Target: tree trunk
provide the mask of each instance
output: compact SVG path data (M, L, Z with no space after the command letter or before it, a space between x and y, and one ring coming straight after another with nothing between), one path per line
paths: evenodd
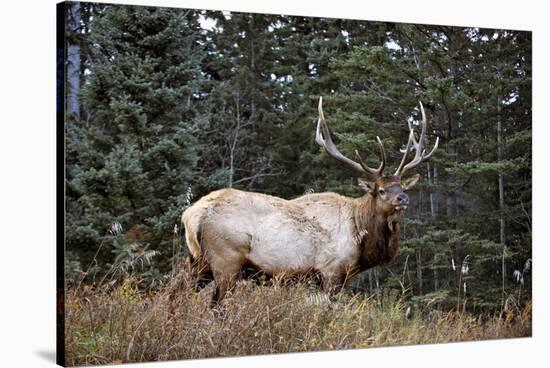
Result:
M430 214L434 219L437 214L437 194L436 189L432 189L431 191L430 189ZM437 183L437 166L435 166L435 164L428 162L428 181L434 185Z
M374 274L373 276L374 269L370 269L368 270L369 282L369 296L372 295L373 295L374 291Z
M433 187L429 194L430 208L430 214L432 219L435 219L437 210L436 198ZM435 165L428 162L427 166L429 182L433 185L435 185L437 178L437 169ZM433 268L434 286L434 291L437 291L439 288L439 278L437 268L437 252L434 256L434 263L435 267Z
M230 146L229 170L229 174L228 187L231 188L234 180L235 162L236 149L239 136L241 123L240 106L240 96L238 91L235 96L235 108L236 106L235 115L236 125L235 127L233 139Z
M380 268L376 267L373 269L374 273L374 277L376 292L377 297L380 298L381 296L380 288L379 269Z
M416 253L416 267L417 279L419 294L422 295L423 293L423 281L422 276L423 278L422 271L422 258L421 251L419 248Z
M501 268L502 276L502 283L503 303L504 301L504 296L506 284L506 264L505 260L506 254L506 223L504 217L505 202L504 191L504 182L502 172L498 176L499 199L500 225L500 242L502 250ZM503 158L503 146L502 129L501 112L500 99L497 97L497 160L500 162Z
M78 43L74 42L74 37L70 37L68 42L67 53L67 65L66 69L67 73L66 79L67 83L67 92L66 109L67 113L71 113L79 117L80 113L79 99L78 97L80 89L80 63L80 47ZM69 34L73 35L80 32L80 22L81 18L80 13L80 3L76 2L71 4L68 14L68 28Z
M439 277L437 268L436 269L435 267L433 271L434 275L434 291L437 291L439 288ZM437 264L436 263L436 268L437 266Z
M369 276L369 286L370 294L368 295L372 295L374 294L378 297L380 297L380 288L379 275L379 271L378 267L373 267L375 268L371 268L368 272Z

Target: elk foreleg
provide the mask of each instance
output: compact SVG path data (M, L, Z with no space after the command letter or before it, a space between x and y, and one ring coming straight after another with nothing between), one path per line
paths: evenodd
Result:
M322 273L322 283L324 291L331 294L336 294L340 292L344 286L345 276L340 274L332 273Z

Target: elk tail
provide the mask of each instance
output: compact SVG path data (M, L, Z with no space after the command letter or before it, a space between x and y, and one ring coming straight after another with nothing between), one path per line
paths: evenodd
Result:
M188 209L182 214L182 224L185 230L185 237L190 256L194 259L198 259L202 256L202 251L199 239L200 237L200 217L198 220L196 216L191 216Z
M213 280L213 275L205 258L205 250L203 249L201 229L202 216L197 215L196 211L189 211L189 209L182 214L182 224L185 229L185 237L190 259L189 269L190 273L195 281L193 289L197 292Z

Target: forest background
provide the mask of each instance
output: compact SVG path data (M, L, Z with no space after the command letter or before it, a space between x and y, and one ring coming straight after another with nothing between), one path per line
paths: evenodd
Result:
M66 275L69 280L93 282L120 265L127 265L141 274L142 288L155 288L168 280L174 271L174 259L186 255L178 220L184 208L206 193L226 186L292 198L310 192L332 191L351 196L361 195L353 173L331 161L314 142L317 100L322 94L328 122L341 150L350 155L357 148L371 164L376 158L375 136L381 136L394 166L407 136L407 123L419 120L418 101L423 102L428 114L431 140L440 136L440 151L429 164L418 169L423 178L413 192L402 235L401 254L391 267L374 269L355 279L350 288L377 295L388 289L405 290L410 302L445 308L454 307L458 291L468 301L467 308L478 312L501 309L508 300L520 304L531 299L531 33L519 31L222 12L72 3L67 21L66 176Z

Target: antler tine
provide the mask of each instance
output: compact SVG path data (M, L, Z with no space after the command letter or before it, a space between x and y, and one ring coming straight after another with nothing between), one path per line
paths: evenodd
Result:
M378 135L377 137L377 142L379 146L380 150L381 163L377 171L379 171L379 172L381 176L385 167L386 161L386 156L384 147L382 142Z
M404 154L401 161L399 166L394 175L399 176L405 164L407 158L411 150L411 145L414 144L416 148L416 143L414 135L414 131L411 126L406 148L403 150L399 150Z
M427 122L425 112L422 104L420 101L420 107L422 116L421 129L421 134L419 138L421 140L416 140L416 136L413 132L412 143L414 148L417 149L419 145L422 141L426 134L425 131L426 133ZM415 129L412 126L410 121L407 121L408 126L410 131ZM405 150L401 149L400 150L401 153L405 153Z
M436 137L436 141L433 148L432 149L428 155L425 155L423 160L427 160L431 158L431 157L438 147L439 141L439 137Z
M369 174L376 177L381 175L385 165L385 152L379 137L378 142L381 148L381 152L382 162L378 169L373 169L367 166L358 155L360 162L360 164L344 156L335 146L331 137L330 132L324 118L324 114L322 108L322 97L320 97L318 109L319 117L316 132L316 142L325 149L325 150L330 156L356 170L364 174Z
M419 151L423 153L423 145L425 141L426 136L427 122L425 111L423 107L423 105L421 101L419 101L422 118L421 127L421 132L419 140L417 143L417 152Z
M399 167L395 173L396 177L402 175L407 171L415 167L424 161L430 159L433 154L438 146L439 141L439 137L437 137L436 142L430 153L426 155L426 151L423 147L426 140L427 121L425 111L421 102L420 103L420 108L422 116L421 129L420 137L417 141L412 128L409 136L409 140ZM415 151L415 155L412 161L405 165L406 159L411 149L411 144Z
M360 155L357 149L355 152L360 164L363 168L366 171L373 175L377 176L381 176L385 167L386 159L385 150L382 142L380 138L377 135L377 142L379 146L380 150L381 163L377 169L373 169L367 166Z
M325 149L325 150L330 156L343 163L347 165L353 169L362 173L364 173L364 170L361 165L354 161L344 156L335 146L331 137L330 132L326 124L322 107L322 97L320 97L318 109L319 117L316 132L316 142Z

